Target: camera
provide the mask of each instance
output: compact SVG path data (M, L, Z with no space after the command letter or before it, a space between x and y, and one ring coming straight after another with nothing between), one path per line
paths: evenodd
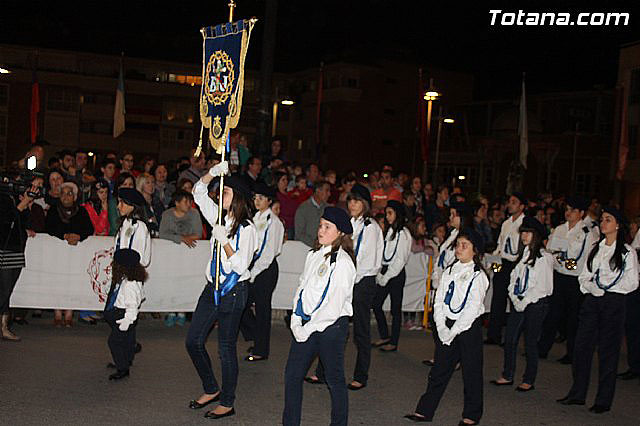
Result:
M5 170L0 172L0 194L14 196L20 196L26 193L30 197L36 199L41 198L45 196L45 188L41 187L36 191L31 190L33 180L36 178L42 178L44 177L42 173L31 170Z

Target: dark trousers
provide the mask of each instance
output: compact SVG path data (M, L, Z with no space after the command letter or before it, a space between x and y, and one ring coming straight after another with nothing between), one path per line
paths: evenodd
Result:
M626 315L625 326L628 364L631 371L640 374L640 290L635 290L634 292L630 293L626 296Z
M538 367L538 342L542 329L543 323L549 308L549 302L548 298L543 298L534 303L528 305L523 312L514 311L509 316L507 324L504 347L504 367L502 377L508 380L513 380L515 371L518 345L521 335L524 331L526 358L526 366L522 382L527 384L534 385Z
M430 370L427 389L418 402L415 412L424 416L431 421L458 362L461 362L464 388L464 407L462 416L479 423L483 410L483 346L481 320L477 318L470 329L456 336L449 346L445 345L436 337L435 365ZM456 322L448 319L446 324L449 328ZM434 328L434 333L438 333Z
M116 308L109 310L105 310L103 315L105 320L112 330L108 339L108 345L115 365L118 371L128 371L133 361L135 355L136 337L136 329L137 321L130 325L127 331L121 331L116 321L123 318L125 313L125 309Z
M568 398L584 401L587 393L590 377L592 358L597 345L598 351L599 371L598 388L594 404L610 408L614 396L621 342L624 331L625 313L625 295L616 293L605 293L605 295L598 297L587 295L580 310L579 323L575 344L575 349L573 359L573 385L569 393Z
M348 329L348 317L340 317L337 321L322 332L313 332L306 342L299 343L293 338L285 370L285 405L282 420L284 426L301 425L302 398L303 394L303 381L313 359L318 355L325 368L325 375L331 396L331 425L335 426L342 425L347 425L348 415L348 396L344 373L344 352Z
M253 354L267 358L270 351L270 340L272 305L272 295L277 283L279 270L277 261L275 259L268 268L255 277L254 284L249 284L249 295L247 305L241 320L240 329L246 340L254 340L254 345ZM255 315L251 308L250 303L255 303Z
M352 307L353 305L353 326L354 340L357 350L357 355L353 378L354 380L366 385L368 380L368 374L371 358L371 308L376 292L375 276L368 276L362 278L359 282L354 285Z
M554 271L554 286L549 313L543 325L543 329L539 344L539 355L546 357L554 343L559 324L566 318L567 357L571 358L573 354L578 323L578 317L582 295L579 288L578 278L560 273Z
M221 361L222 383L220 402L224 407L233 407L238 373L238 364L236 346L239 324L247 299L247 281L239 282L228 294L221 298L219 306L214 304L214 293L215 285L210 282L206 285L200 297L187 334L186 343L187 350L202 382L205 394L213 394L220 390L213 371L210 358L205 346L207 338L215 322L218 321L218 353Z
M10 269L0 269L0 315L7 314L9 313L10 299L12 293L22 270L22 268L12 268Z
M398 345L399 338L402 320L402 304L404 287L406 279L405 268L395 277L389 280L385 287L377 285L373 303L373 309L377 324L380 339L390 339L390 344L396 346ZM387 323L382 307L385 300L390 294L392 322L391 336L390 337Z
M510 275L515 266L515 263L502 258L502 269L494 274L492 283L493 287L490 317L487 334L487 338L496 342L501 342L502 338L502 328L506 323L506 309L508 301L508 287L510 283Z

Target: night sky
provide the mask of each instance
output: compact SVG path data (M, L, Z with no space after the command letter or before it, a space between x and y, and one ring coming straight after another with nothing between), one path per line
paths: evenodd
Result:
M334 1L279 0L275 70L286 72L317 66L321 60L329 62L339 59L369 61L376 56L471 73L476 77L475 99L509 97L518 94L522 71L527 71L528 91L537 92L590 89L597 85L612 87L616 80L618 53L621 44L640 40L640 1L578 2L556 1L547 5L537 2L492 1L482 5L457 1L407 0ZM0 14L0 43L6 43L113 54L124 51L126 55L200 63L201 55L200 27L225 22L228 15L227 0L200 2L176 1L161 8L148 6L149 2L136 0L87 3L4 0ZM491 27L489 10L494 8L516 13L519 8L529 12L628 12L632 15L628 27ZM265 0L238 0L236 17L264 17ZM259 22L254 31L248 57L248 66L259 69L263 22Z

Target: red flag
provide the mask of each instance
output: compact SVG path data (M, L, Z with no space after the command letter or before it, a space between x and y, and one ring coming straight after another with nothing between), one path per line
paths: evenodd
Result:
M316 114L317 126L317 141L318 147L320 143L321 131L321 109L323 93L323 63L320 64L319 74L317 94L317 110Z
M424 85L422 71L422 67L419 70L418 95L418 127L420 136L420 140L422 155L422 159L425 163L428 159L428 153L429 143L427 130L426 115L426 104L424 100Z
M34 70L33 74L32 91L31 97L30 118L31 141L32 145L36 141L38 133L38 115L40 111L39 84L36 77L36 73Z
M618 153L618 166L616 176L617 180L622 180L626 167L628 158L629 146L628 123L628 86L629 78L625 78L621 88L622 98L622 115L620 123L620 137Z

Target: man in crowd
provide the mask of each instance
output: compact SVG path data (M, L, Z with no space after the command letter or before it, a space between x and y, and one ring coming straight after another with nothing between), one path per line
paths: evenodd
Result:
M314 163L310 163L306 170L306 174L307 186L310 187L314 187L316 182L320 181L320 170L318 164Z
M247 168L246 172L242 176L242 178L251 190L253 190L256 184L261 182L264 183L260 175L262 168L262 162L260 158L256 156L251 156L247 162Z
M159 238L170 240L178 244L183 243L193 249L196 245L196 240L200 239L202 235L202 223L198 211L192 208L193 197L190 193L183 191L177 191L174 196L175 207L163 212L159 232Z
M330 185L324 181L318 181L314 187L314 192L312 196L298 207L295 216L295 239L301 241L312 248L317 237L318 228L321 217L327 204L327 201L330 195Z
M135 177L139 176L139 171L133 169L134 165L134 158L133 154L127 151L124 151L121 157L120 162L121 168L118 174L124 172L130 173Z
M191 149L189 158L190 166L189 168L180 173L178 180L179 181L184 178L189 180L194 184L204 175L205 171L206 158L202 151L199 156L195 157L194 155L196 151L196 148Z
M389 200L394 200L402 203L402 193L396 188L394 186L392 178L392 172L384 168L380 173L380 178L378 182L379 188L371 192L374 213L378 213L383 211Z
M435 223L446 223L448 219L448 209L447 205L449 198L449 188L445 185L440 185L437 189L435 201L427 205L425 209L425 218L428 229L432 230Z
M115 187L116 177L115 178L116 172L116 161L110 158L105 158L101 167L101 170L103 177L107 182L109 186L109 197L112 198Z

